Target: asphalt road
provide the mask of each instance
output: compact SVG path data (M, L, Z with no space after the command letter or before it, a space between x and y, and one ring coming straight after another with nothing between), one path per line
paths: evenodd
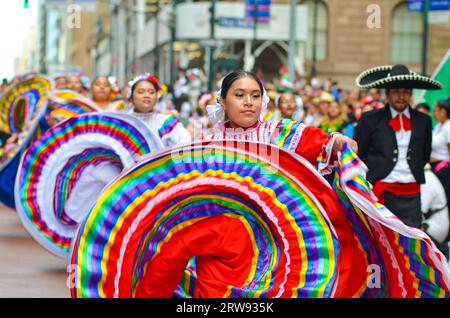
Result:
M66 261L55 256L43 248L30 236L22 225L18 215L15 211L0 205L0 298L66 298L70 297L70 290L65 286L69 275L66 271Z

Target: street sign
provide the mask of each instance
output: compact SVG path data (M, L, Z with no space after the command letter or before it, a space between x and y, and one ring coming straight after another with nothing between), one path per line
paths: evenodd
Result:
M217 23L219 26L226 27L249 28L253 28L254 22L254 21L241 18L227 17L220 17L217 19Z
M271 0L246 0L246 19L249 20L255 20L255 16L258 23L268 23L270 20L270 14Z
M441 11L450 10L450 0L428 0L429 2L429 10L432 11ZM409 11L413 11L417 12L420 11L424 11L424 8L425 0L408 0L408 7Z

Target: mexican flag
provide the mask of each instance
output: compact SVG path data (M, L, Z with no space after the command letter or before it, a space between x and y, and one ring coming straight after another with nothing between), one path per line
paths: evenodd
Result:
M417 103L420 102L425 102L430 105L432 111L434 108L435 104L438 100L445 99L450 97L450 48L447 53L433 74L432 78L443 84L443 88L439 90L423 90L417 91L419 95L415 99Z

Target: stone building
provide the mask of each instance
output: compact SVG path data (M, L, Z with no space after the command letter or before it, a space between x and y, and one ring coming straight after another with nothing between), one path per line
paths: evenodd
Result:
M257 24L257 31L241 26L233 28L224 26L220 18L229 17L235 21L238 14L245 15L245 1L216 1L215 40L209 42L211 28L208 9L213 1L178 1L158 0L119 0L108 3L98 0L95 12L83 17L81 29L73 31L71 50L71 65L85 69L88 74L110 74L116 76L122 84L137 73L147 71L155 73L165 82L169 82L178 67L200 67L209 72L209 46L215 45L214 72L228 68L261 69L270 81L276 75L278 69L287 62L288 50L289 0L271 0L271 14L272 24ZM404 0L298 0L296 46L296 70L298 74L308 77L315 73L321 79L332 78L345 87L354 87L354 80L358 73L372 66L399 63L403 63L420 73L423 67L422 52L424 33L423 12L408 11L408 2ZM450 47L450 23L445 19L440 23L429 24L426 65L426 73L430 76ZM449 10L441 13L448 18Z

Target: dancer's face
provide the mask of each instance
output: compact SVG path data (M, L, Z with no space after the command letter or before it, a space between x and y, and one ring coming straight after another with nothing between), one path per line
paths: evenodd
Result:
M134 106L136 111L142 113L147 113L153 111L155 105L157 100L157 92L153 84L147 81L141 81L136 84L133 92L131 100Z
M76 76L69 76L67 79L67 85L68 89L72 90L79 93L82 93L83 89L82 83L80 79Z
M262 98L262 93L259 84L252 77L242 77L242 78L235 80L228 91L225 98L221 98L221 102L224 108L226 114L230 122L231 127L236 128L247 128L253 126L258 120L261 112Z
M91 91L93 100L97 102L102 102L109 101L110 96L112 91L110 82L109 81L106 77L99 77L92 83L92 87Z

